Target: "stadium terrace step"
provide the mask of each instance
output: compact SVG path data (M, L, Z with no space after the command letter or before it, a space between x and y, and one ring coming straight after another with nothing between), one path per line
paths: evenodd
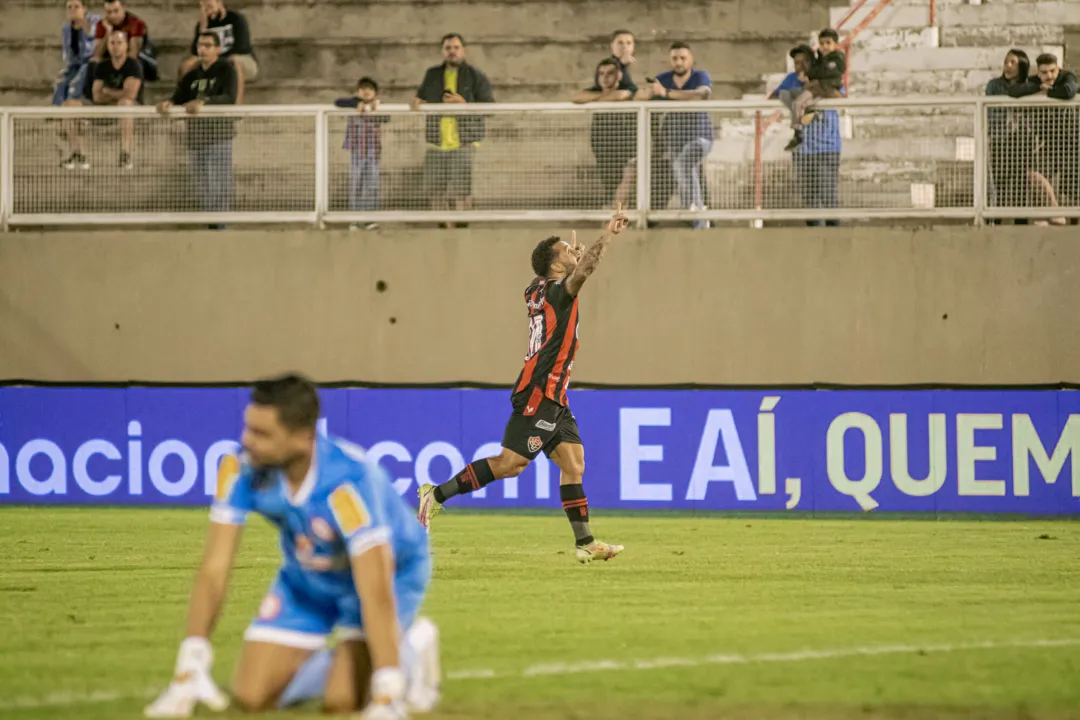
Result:
M21 170L16 173L15 207L19 213L195 211L197 193L183 163L170 169L139 169L121 175L112 167L72 174L59 170ZM598 209L604 206L591 164L582 163L563 172L545 174L543 183L523 187L517 178L478 156L474 193L476 209ZM971 203L970 180L965 185L962 175L947 167L923 168L844 161L841 171L840 196L844 204L877 207L911 207L911 183L937 184L939 205ZM314 200L314 178L310 170L279 167L272 171L239 169L234 175L233 211L311 212ZM754 205L753 173L741 168L732 173L711 162L707 166L710 209L751 209ZM421 180L420 167L386 169L382 175L382 204L386 210L426 209L426 199L420 194ZM768 207L792 207L797 196L790 160L764 165L764 205ZM347 170L339 165L330 172L329 193L331 210L347 210ZM665 206L676 210L678 203L672 195Z
M426 69L440 61L439 49L423 43L360 43L338 40L290 40L269 41L259 48L260 83L312 78L339 83L343 90L353 87L358 77L370 74L382 84L417 87ZM580 83L581 88L591 83L596 64L604 49L591 42L552 42L536 38L525 40L490 40L469 45L469 59L497 84L529 84L541 79ZM793 42L792 37L767 39L747 38L695 42L698 66L717 75L718 81L730 77L729 68L739 68L746 76L734 78L737 82L751 81L757 71L778 65ZM52 81L59 70L60 42L8 41L0 44L5 61L0 69L0 83ZM635 80L667 69L667 42L641 42L638 47ZM163 41L157 45L165 84L174 78L179 62L188 55L187 43Z
M351 0L320 0L316 3L297 0L230 0L227 7L245 12L258 49L263 41L274 38L335 38L357 40L418 40L436 45L445 32L461 32L469 42L483 36L529 35L578 39L607 36L617 27L628 27L642 39L684 31L707 29L725 33L760 35L803 31L823 24L830 0L771 0L768 4L747 0L682 0L677 3L658 3L647 0L483 0L479 2L432 2L425 0L394 0L374 2ZM53 0L7 0L4 4L4 22L0 24L0 38L16 39L58 37L64 8ZM181 37L189 40L198 19L196 3L185 0L131 0L129 9L148 23L152 39Z
M941 28L940 46L950 46L966 47L1019 46L1024 47L1046 45L1062 46L1065 42L1065 28L1061 25L1030 24L1030 25L996 26L950 26Z
M925 136L920 138L900 137L870 139L857 137L843 142L842 155L846 159L889 162L910 160L921 163L946 162L956 161L956 137L936 136ZM754 143L746 138L728 136L717 138L710 156L738 161L753 161ZM778 161L790 155L784 148L791 137L789 128L773 126L763 137L762 150L763 158L768 161Z
M861 78L877 72L905 70L914 73L929 71L988 69L999 70L1006 55L1014 45L1007 45L999 47L942 47L931 49L900 49L860 54L854 63L852 73L857 72ZM1062 46L1042 45L1038 47L1022 47L1032 59L1044 52L1050 52L1062 59L1064 50Z
M993 69L946 70L910 72L896 71L881 71L865 73L853 71L850 77L850 94L866 97L891 97L921 95L925 96L984 95L987 81L1001 74L1000 66ZM769 89L777 87L784 77L785 73L776 73L765 76L765 87Z
M913 142L920 142L925 138L969 138L973 136L974 122L972 109L960 109L948 108L933 112L898 112L879 108L848 108L840 110L841 115L851 123L852 137L846 139L865 140L888 140L898 138L906 138ZM736 138L751 142L755 132L755 124L751 117L727 119L717 126L717 137ZM786 141L790 137L786 113L781 113L779 119L770 125L766 137L770 137L780 127ZM763 114L767 118L773 113L767 112ZM845 142L845 154L849 147Z
M940 28L928 27L921 28L875 29L866 29L857 35L852 45L852 53L860 55L865 52L877 52L882 51L915 48L937 48Z
M953 26L993 26L1000 27L1025 25L1034 22L1046 25L1074 25L1080 22L1080 3L1075 0L1056 0L1058 1L995 3L980 5L960 5L948 8L942 16L942 24Z
M335 98L351 94L352 83L297 80L277 80L250 84L245 91L245 105L330 104ZM583 87L582 83L563 84L556 81L506 84L493 83L495 96L501 102L566 102ZM50 103L52 92L51 82L29 82L0 82L0 106L44 106ZM713 98L718 99L737 99L754 90L760 94L762 84L760 78L749 78L739 81L725 81L718 78L713 81ZM415 94L417 84L410 82L400 85L380 83L380 95L386 103L407 103ZM158 83L148 85L145 100L148 104L167 98L173 89L172 83Z
M943 28L958 26L966 27L1024 25L1034 21L1049 25L1067 25L1080 23L1080 2L1056 1L1000 3L974 5L959 3L939 3L937 17L939 26ZM900 4L893 2L872 21L869 27L874 29L925 28L928 24L928 6L925 2L920 5ZM868 2L853 15L844 28L855 28L878 4L874 2ZM848 6L835 6L830 9L830 25L836 25L852 9Z

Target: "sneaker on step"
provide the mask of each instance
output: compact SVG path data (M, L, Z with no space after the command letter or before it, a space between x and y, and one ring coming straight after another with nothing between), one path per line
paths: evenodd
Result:
M586 564L596 560L601 560L605 561L613 558L624 550L624 546L620 545L616 545L594 540L592 543L584 546L578 546L575 551L576 557L579 563Z
M61 167L67 170L72 170L77 169L88 170L90 166L87 158L80 153L72 153L68 158L61 163Z

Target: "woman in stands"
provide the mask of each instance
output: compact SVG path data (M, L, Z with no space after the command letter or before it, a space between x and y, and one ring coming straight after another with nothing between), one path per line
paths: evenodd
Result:
M1027 173L1033 168L1034 135L1024 108L1011 108L993 106L988 108L989 158L992 183L990 206L995 207L1026 207L1032 204L1031 182ZM987 82L986 96L1008 96L1017 97L1019 92L1027 83L1030 70L1030 60L1023 50L1013 49L1005 56L1002 75ZM1015 219L1014 224L1027 224L1027 219Z

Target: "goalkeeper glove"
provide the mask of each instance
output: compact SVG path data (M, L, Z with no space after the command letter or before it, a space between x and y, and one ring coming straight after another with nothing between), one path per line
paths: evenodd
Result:
M405 699L406 687L406 680L404 672L398 668L381 668L373 673L371 681L371 700L360 716L361 720L404 720L408 715Z
M196 706L201 703L216 711L224 710L229 704L228 698L215 684L210 673L213 660L213 651L207 639L192 637L184 640L181 644L176 664L174 676L168 688L151 704L145 708L145 716L149 718L185 718L191 716Z

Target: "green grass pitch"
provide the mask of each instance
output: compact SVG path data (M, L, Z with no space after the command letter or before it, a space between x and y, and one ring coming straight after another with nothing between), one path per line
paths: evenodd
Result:
M531 516L451 513L437 517L433 532L435 576L423 611L440 625L443 640L444 702L432 718L559 718L651 720L665 718L1080 718L1080 523L1064 521L820 520L599 514L593 525L601 538L626 544L624 555L608 563L580 567L574 560L569 530L560 512ZM147 695L167 683L181 636L190 586L207 521L204 510L0 508L0 718L119 720L140 717ZM255 519L246 533L225 612L215 637L217 679L226 685L246 627L279 563L276 537L267 524ZM288 712L288 718L319 717L318 712Z

